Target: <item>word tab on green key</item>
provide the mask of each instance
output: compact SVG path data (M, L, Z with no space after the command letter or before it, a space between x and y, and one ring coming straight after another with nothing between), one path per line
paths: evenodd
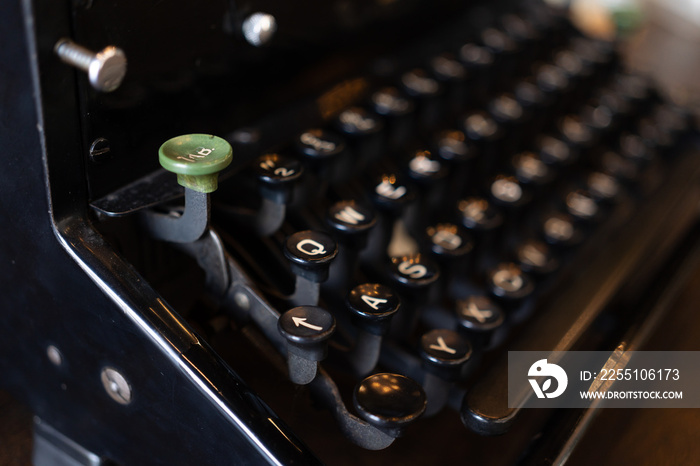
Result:
M227 167L232 162L232 147L227 141L216 136L203 134L191 134L175 137L162 144L159 150L159 161L163 168L177 174L178 184L198 192L209 193L215 191L218 186L218 173Z

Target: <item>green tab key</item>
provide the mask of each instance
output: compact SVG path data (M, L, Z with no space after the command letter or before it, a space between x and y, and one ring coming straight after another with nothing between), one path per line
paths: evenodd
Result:
M216 190L218 186L218 173L227 167L232 162L232 147L227 141L216 136L203 134L189 134L173 138L163 143L159 150L159 161L163 168L177 174L178 184L198 192L210 193Z

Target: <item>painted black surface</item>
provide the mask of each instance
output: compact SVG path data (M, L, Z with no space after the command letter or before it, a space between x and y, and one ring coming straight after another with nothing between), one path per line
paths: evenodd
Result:
M2 49L3 89L0 131L4 168L0 185L2 217L7 220L0 246L0 259L3 263L0 324L1 385L27 403L38 417L99 456L124 464L194 464L205 458L208 464L233 464L271 462L306 464L314 459L274 415L211 350L186 327L160 297L146 285L130 265L124 262L92 227L87 208L87 190L84 178L74 71L60 64L51 51L56 38L69 33L68 3L44 2L3 3L2 42L15 44ZM100 372L106 365L121 370L133 389L133 401L125 407L108 398L100 380ZM47 344L61 349L63 364L54 367L46 355ZM255 444L260 443L270 453L265 453ZM84 261L83 271L74 258ZM255 432L249 436L240 426Z

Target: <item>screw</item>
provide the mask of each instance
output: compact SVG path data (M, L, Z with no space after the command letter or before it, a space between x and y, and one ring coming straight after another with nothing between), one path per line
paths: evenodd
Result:
M92 143L89 150L89 155L92 162L99 163L106 161L111 155L109 141L104 138L96 138Z
M131 388L124 376L115 369L110 367L105 367L101 373L101 381L107 393L112 399L120 404L125 405L130 403L132 396Z
M237 306L242 310L245 311L249 310L250 304L250 300L247 295L243 292L236 292L234 295L234 301Z
M61 353L58 349L58 348L52 345L49 345L46 350L49 359L54 365L59 366L62 364L63 358Z
M271 40L277 30L277 26L275 17L269 14L260 12L256 12L249 16L243 21L242 28L242 32L247 42L254 46L258 47L267 43Z
M120 85L126 73L127 61L123 51L117 47L111 46L105 47L102 51L95 53L81 46L76 44L69 39L63 38L58 41L54 48L55 53L65 62L87 72L91 84L97 91L110 92L116 90Z

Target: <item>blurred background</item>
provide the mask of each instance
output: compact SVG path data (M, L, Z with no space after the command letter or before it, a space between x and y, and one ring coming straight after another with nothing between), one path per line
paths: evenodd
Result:
M677 103L693 107L696 111L700 110L700 80L698 76L700 69L700 0L575 0L569 5L578 26L590 35L609 39L618 38L624 41L625 54L631 67L654 77L657 81ZM570 3L556 0L550 0L550 3L561 4Z

